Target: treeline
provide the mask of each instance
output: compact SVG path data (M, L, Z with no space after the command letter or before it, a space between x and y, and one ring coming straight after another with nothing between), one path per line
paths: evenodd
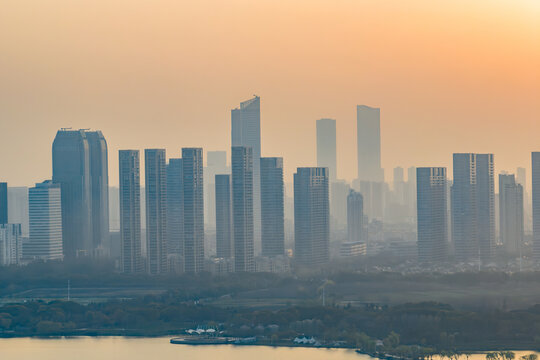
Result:
M369 352L375 349L376 339L383 339L386 347L407 352L418 346L439 352L444 351L496 350L507 349L540 349L540 305L520 311L499 311L469 312L456 310L447 305L436 303L407 304L391 307L370 306L352 307L293 306L278 310L256 310L244 308L224 308L181 301L171 293L165 296L83 305L72 302L57 301L48 303L38 301L16 304L10 304L0 307L0 336L114 335L153 336L183 333L184 329L200 326L217 328L232 336L261 336L274 342L289 341L299 335L313 336L326 343L341 342L344 346L357 347Z

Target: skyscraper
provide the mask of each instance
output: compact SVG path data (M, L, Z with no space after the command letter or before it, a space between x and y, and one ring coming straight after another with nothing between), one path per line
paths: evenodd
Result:
M204 268L204 199L203 160L203 155L202 148L182 148L183 170L184 204L184 264L185 272L190 273L194 273L201 272Z
M332 119L320 119L316 121L317 151L317 167L327 167L329 170L330 181L332 182L336 180L337 176L337 162L336 139L336 120Z
M109 246L109 197L108 193L109 189L108 172L108 154L107 143L101 131L91 131L85 132L88 140L90 159L91 202L92 216L93 249L101 249Z
M348 242L353 243L358 242L362 242L367 243L367 238L365 232L364 218L363 207L363 198L361 194L351 189L347 198L347 226Z
M29 259L52 260L60 260L63 258L62 223L61 194L61 188L60 184L55 184L51 181L47 180L29 189L29 228L30 235L29 242L24 245L23 252L24 257Z
M295 249L294 255L297 262L304 265L316 265L326 263L329 259L329 236L330 232L329 205L328 169L316 167L312 168L305 167L303 168L298 168L294 175L294 179Z
M456 256L459 260L470 260L475 259L488 260L492 257L495 237L494 194L494 175L493 154L479 154L466 153L453 155L453 172L454 176L452 188L452 234Z
M146 228L147 272L152 275L157 274L162 274L168 272L167 259L167 244L166 240L167 230L167 193L166 154L165 149L145 149L145 187L146 199Z
M5 223L0 225L0 266L19 265L22 257L22 229L21 224L9 224Z
M524 229L523 204L523 186L515 182L515 175L499 174L499 224L500 240L509 254L516 255L520 255L522 248Z
M239 107L231 111L232 146L252 147L253 171L253 193L254 233L258 242L260 240L261 232L260 201L260 159L261 155L260 104L260 97L254 96L252 99L242 102Z
M94 249L94 243L92 221L92 207L90 167L90 150L86 132L82 130L72 130L62 129L57 132L52 148L53 182L60 184L62 199L62 223L63 247L65 258L71 259L81 256L91 256Z
M237 146L232 146L232 188L233 210L233 221L235 269L236 272L250 272L255 271L254 254L254 218L253 205L254 201L253 196L254 167L253 162L253 151L251 147Z
M215 193L216 215L216 256L219 258L232 258L233 254L232 237L232 218L231 195L231 190L230 175L226 174L217 174L215 177Z
M357 109L357 145L358 167L358 180L365 181L384 182L384 174L381 165L381 142L380 119L380 109L358 104Z
M261 178L261 222L262 256L273 256L284 255L284 193L283 170L283 159L276 157L264 157L260 159Z
M443 261L447 258L448 242L447 197L447 187L446 168L442 167L420 167L416 169L417 173L416 177L417 187L417 210L418 258L420 262L438 262Z
M532 164L532 213L533 241L533 257L536 261L540 260L540 152L532 152L531 156Z
M183 223L183 212L184 208L183 197L183 160L180 158L171 158L168 163L166 172L167 174L167 245L169 254L182 255L183 253L183 238L184 234Z
M126 273L138 273L143 271L143 266L141 254L141 215L140 198L141 194L140 185L140 162L138 150L119 150L119 187L120 209L120 225L121 247L121 263L122 271Z
M205 222L211 227L216 226L215 222L216 218L215 210L216 206L215 201L215 174L226 174L230 172L230 170L227 166L227 151L208 151L206 154L206 166L204 169L204 179L205 183L204 192L205 200L204 204L205 214Z
M7 183L3 182L0 182L0 224L7 224L8 222L8 190Z

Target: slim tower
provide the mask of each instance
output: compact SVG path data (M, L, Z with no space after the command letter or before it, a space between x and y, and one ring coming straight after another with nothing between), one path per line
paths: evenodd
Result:
M183 253L183 238L184 234L183 223L183 212L184 208L183 197L183 163L181 158L171 158L167 167L167 245L169 254L182 255Z
M233 256L232 235L232 219L231 196L231 190L230 175L226 174L217 174L215 177L215 192L216 214L216 256L219 258L230 258Z
M317 167L327 167L329 170L330 181L332 182L336 180L337 176L337 162L336 139L336 120L332 119L320 119L316 121L317 145Z
M253 186L254 176L253 155L253 151L251 147L239 146L232 146L232 170L233 214L234 249L235 265L235 272L250 272L255 271L254 254L254 235Z
M357 144L358 166L358 179L361 181L369 181L380 182L384 181L384 175L381 166L381 143L380 120L380 109L358 104L357 109Z
M119 192L121 251L121 261L122 271L126 273L139 273L143 271L143 265L141 255L141 219L140 196L140 162L138 150L119 150Z
M184 264L185 272L190 273L197 273L203 271L204 267L204 193L203 189L204 185L203 176L203 157L202 148L182 148L183 167L184 207Z
M283 170L283 159L275 157L260 158L261 180L261 209L262 251L262 256L276 256L284 254L284 193Z

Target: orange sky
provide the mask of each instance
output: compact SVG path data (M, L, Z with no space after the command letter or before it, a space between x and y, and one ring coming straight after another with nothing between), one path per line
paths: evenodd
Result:
M0 0L0 178L14 185L28 185L51 176L51 144L58 127L102 129L109 143L110 184L117 184L117 150L127 148L166 147L169 156L179 156L181 146L200 146L208 150L224 150L230 147L230 109L254 94L262 96L262 156L284 156L288 183L294 167L315 165L315 120L326 116L338 119L338 176L350 180L356 175L355 104L381 107L382 133L382 159L389 180L393 166L451 166L451 152L494 152L497 172L530 165L530 150L540 150L540 0L471 0L441 1L426 0L390 1L333 0L287 1L265 0L201 0L195 1L167 0Z

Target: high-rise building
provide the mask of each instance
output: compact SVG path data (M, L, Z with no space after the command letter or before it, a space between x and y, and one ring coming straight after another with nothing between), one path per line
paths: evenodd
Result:
M204 192L205 199L204 203L205 219L206 224L212 228L216 226L215 222L216 218L215 210L216 206L215 201L215 174L226 174L230 172L230 170L227 166L227 151L208 151L206 154L206 166L204 169L204 179L205 183Z
M29 230L30 234L29 241L23 246L23 256L28 259L53 260L60 260L64 257L63 249L62 230L61 185L48 180L29 189Z
M93 246L94 250L98 249L97 256L102 248L109 246L109 197L108 193L109 189L108 172L108 154L107 143L101 131L87 131L86 134L89 146L90 160L91 201Z
M337 161L336 138L336 120L332 119L320 119L316 121L317 151L317 167L327 167L329 170L330 181L333 182L337 177Z
M93 254L94 248L94 243L92 221L92 189L90 173L90 149L88 139L85 130L72 130L62 129L57 132L52 148L53 182L60 184L62 199L62 224L63 248L65 258L71 259L81 256L89 256Z
M203 159L203 153L202 148L182 148L183 167L184 207L184 270L188 273L197 273L203 271L204 267L204 200Z
M453 170L454 178L451 192L452 200L452 235L456 257L460 260L488 260L493 256L495 234L494 169L493 154L482 154L462 153L453 155Z
M240 146L252 148L253 167L253 201L254 223L254 234L257 242L257 246L259 246L261 236L260 197L260 168L261 146L261 135L260 124L261 120L260 107L260 97L254 96L252 99L242 102L239 108L231 110L232 139L231 143L233 147Z
M146 215L146 239L147 261L147 272L152 275L165 273L168 271L167 254L167 190L166 153L165 149L145 149L145 171Z
M303 168L298 168L294 176L294 180L295 248L294 257L299 264L308 265L316 265L328 262L329 258L329 241L330 227L329 204L329 186L328 168L313 168L305 167Z
M0 266L19 265L22 257L22 229L21 224L9 224L5 223L0 225Z
M515 176L507 174L499 174L499 226L500 240L509 254L517 255L521 254L523 240L524 230L523 203L523 186L515 182Z
M231 190L230 175L226 174L217 174L215 177L215 193L216 215L216 256L219 258L233 258L232 233L232 218L231 195Z
M7 224L8 222L8 190L7 183L5 182L0 182L0 224Z
M347 198L349 194L350 190L350 185L344 180L337 180L330 183L330 212L332 223L332 229L344 229L347 223Z
M358 179L362 181L384 182L384 173L381 167L381 142L380 119L380 109L358 104L357 109L357 145L358 167Z
M284 255L284 192L283 169L283 158L277 157L264 157L260 159L261 179L261 222L262 256L266 256L270 257L275 256Z
M143 265L141 251L141 210L140 165L139 150L119 150L119 187L120 221L121 251L121 263L122 271L126 273L139 273L143 271Z
M417 197L417 210L418 258L420 262L438 262L443 261L447 258L448 252L448 230L447 207L447 183L446 168L442 167L420 167L416 169Z
M253 209L254 199L254 167L253 150L251 147L239 146L233 146L231 155L232 179L233 228L235 267L235 272L255 272L254 251L254 213Z
M21 224L22 230L22 234L23 238L29 238L29 219L28 208L29 204L28 193L28 187L8 187L8 219L10 223L17 224Z
M531 183L532 189L532 217L533 239L533 257L536 261L540 261L540 152L532 152L531 156L532 164L532 179Z
M365 229L363 207L363 198L361 194L351 189L347 198L347 226L348 242L351 243L362 242L366 243L367 241L366 233Z
M171 158L168 163L166 172L167 174L167 243L168 253L180 256L183 254L183 238L184 234L183 223L183 212L184 208L183 197L183 160L180 158Z

